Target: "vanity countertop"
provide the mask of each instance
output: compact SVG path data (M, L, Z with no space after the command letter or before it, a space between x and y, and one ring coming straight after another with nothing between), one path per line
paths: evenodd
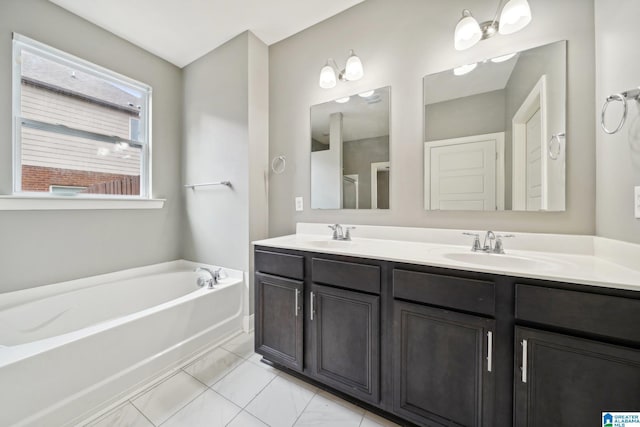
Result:
M515 239L505 239L505 255L497 254L474 253L470 251L471 241L469 237L461 237L461 230L446 230L392 227L357 226L366 237L353 237L352 242L332 241L328 232L321 234L319 230L326 230L327 224L298 224L297 234L283 236L253 242L254 245L269 247L383 260L518 277L565 282L604 287L640 291L640 246L592 236L578 236L525 233L515 233ZM397 235L397 239L390 239L391 235ZM546 245L550 250L542 250Z

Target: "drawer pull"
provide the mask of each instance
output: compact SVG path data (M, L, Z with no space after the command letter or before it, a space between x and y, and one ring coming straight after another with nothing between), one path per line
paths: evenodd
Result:
M298 317L299 311L299 298L300 290L296 289L295 292L295 316Z
M522 365L521 369L522 373L522 382L525 383L527 382L527 366L528 362L527 359L528 355L527 344L528 344L526 339L523 339L521 344L522 346Z
M493 342L493 335L492 331L488 331L487 334L487 368L488 372L492 372L492 364Z
M310 320L313 321L314 319L314 296L315 298L314 292L311 292L310 295Z

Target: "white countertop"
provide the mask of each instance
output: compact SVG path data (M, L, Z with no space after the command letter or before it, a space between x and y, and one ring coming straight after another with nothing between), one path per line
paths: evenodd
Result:
M331 234L326 224L298 224L296 234L256 241L253 245L383 260L518 277L575 283L596 286L640 291L640 246L592 236L581 236L528 233L510 233L516 235L515 239L504 239L506 255L477 253L470 252L472 238L461 235L461 230L450 230L392 227L358 226L351 242L335 242L330 239Z

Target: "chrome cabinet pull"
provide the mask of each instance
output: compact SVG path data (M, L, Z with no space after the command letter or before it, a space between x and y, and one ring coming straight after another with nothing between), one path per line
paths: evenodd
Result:
M299 311L299 298L300 290L296 289L295 292L295 316L298 317Z
M521 369L522 373L522 382L525 383L527 382L527 363L528 363L527 359L528 355L527 344L528 344L526 339L523 339L521 345L522 343L522 365Z
M487 368L488 372L492 372L492 363L493 341L493 335L492 331L488 331L487 334Z
M314 319L314 292L311 292L310 295L310 320L313 321Z

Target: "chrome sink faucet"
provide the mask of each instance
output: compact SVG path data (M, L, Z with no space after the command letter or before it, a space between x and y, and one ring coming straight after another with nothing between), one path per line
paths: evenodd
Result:
M357 227L344 227L339 224L336 224L327 226L333 231L332 240L351 241L350 231Z
M474 237L474 240L472 246L471 251L476 252L481 252L499 254L505 254L504 247L502 240L504 238L511 238L516 236L512 234L497 235L492 231L487 231L484 237L483 245L480 244L480 233L472 233L466 232L462 234Z
M221 269L214 270L204 267L197 267L193 272L203 272L207 273L210 277L205 279L204 277L198 277L197 282L198 286L201 287L207 286L209 289L213 289L214 285L218 284L218 282L221 277Z

